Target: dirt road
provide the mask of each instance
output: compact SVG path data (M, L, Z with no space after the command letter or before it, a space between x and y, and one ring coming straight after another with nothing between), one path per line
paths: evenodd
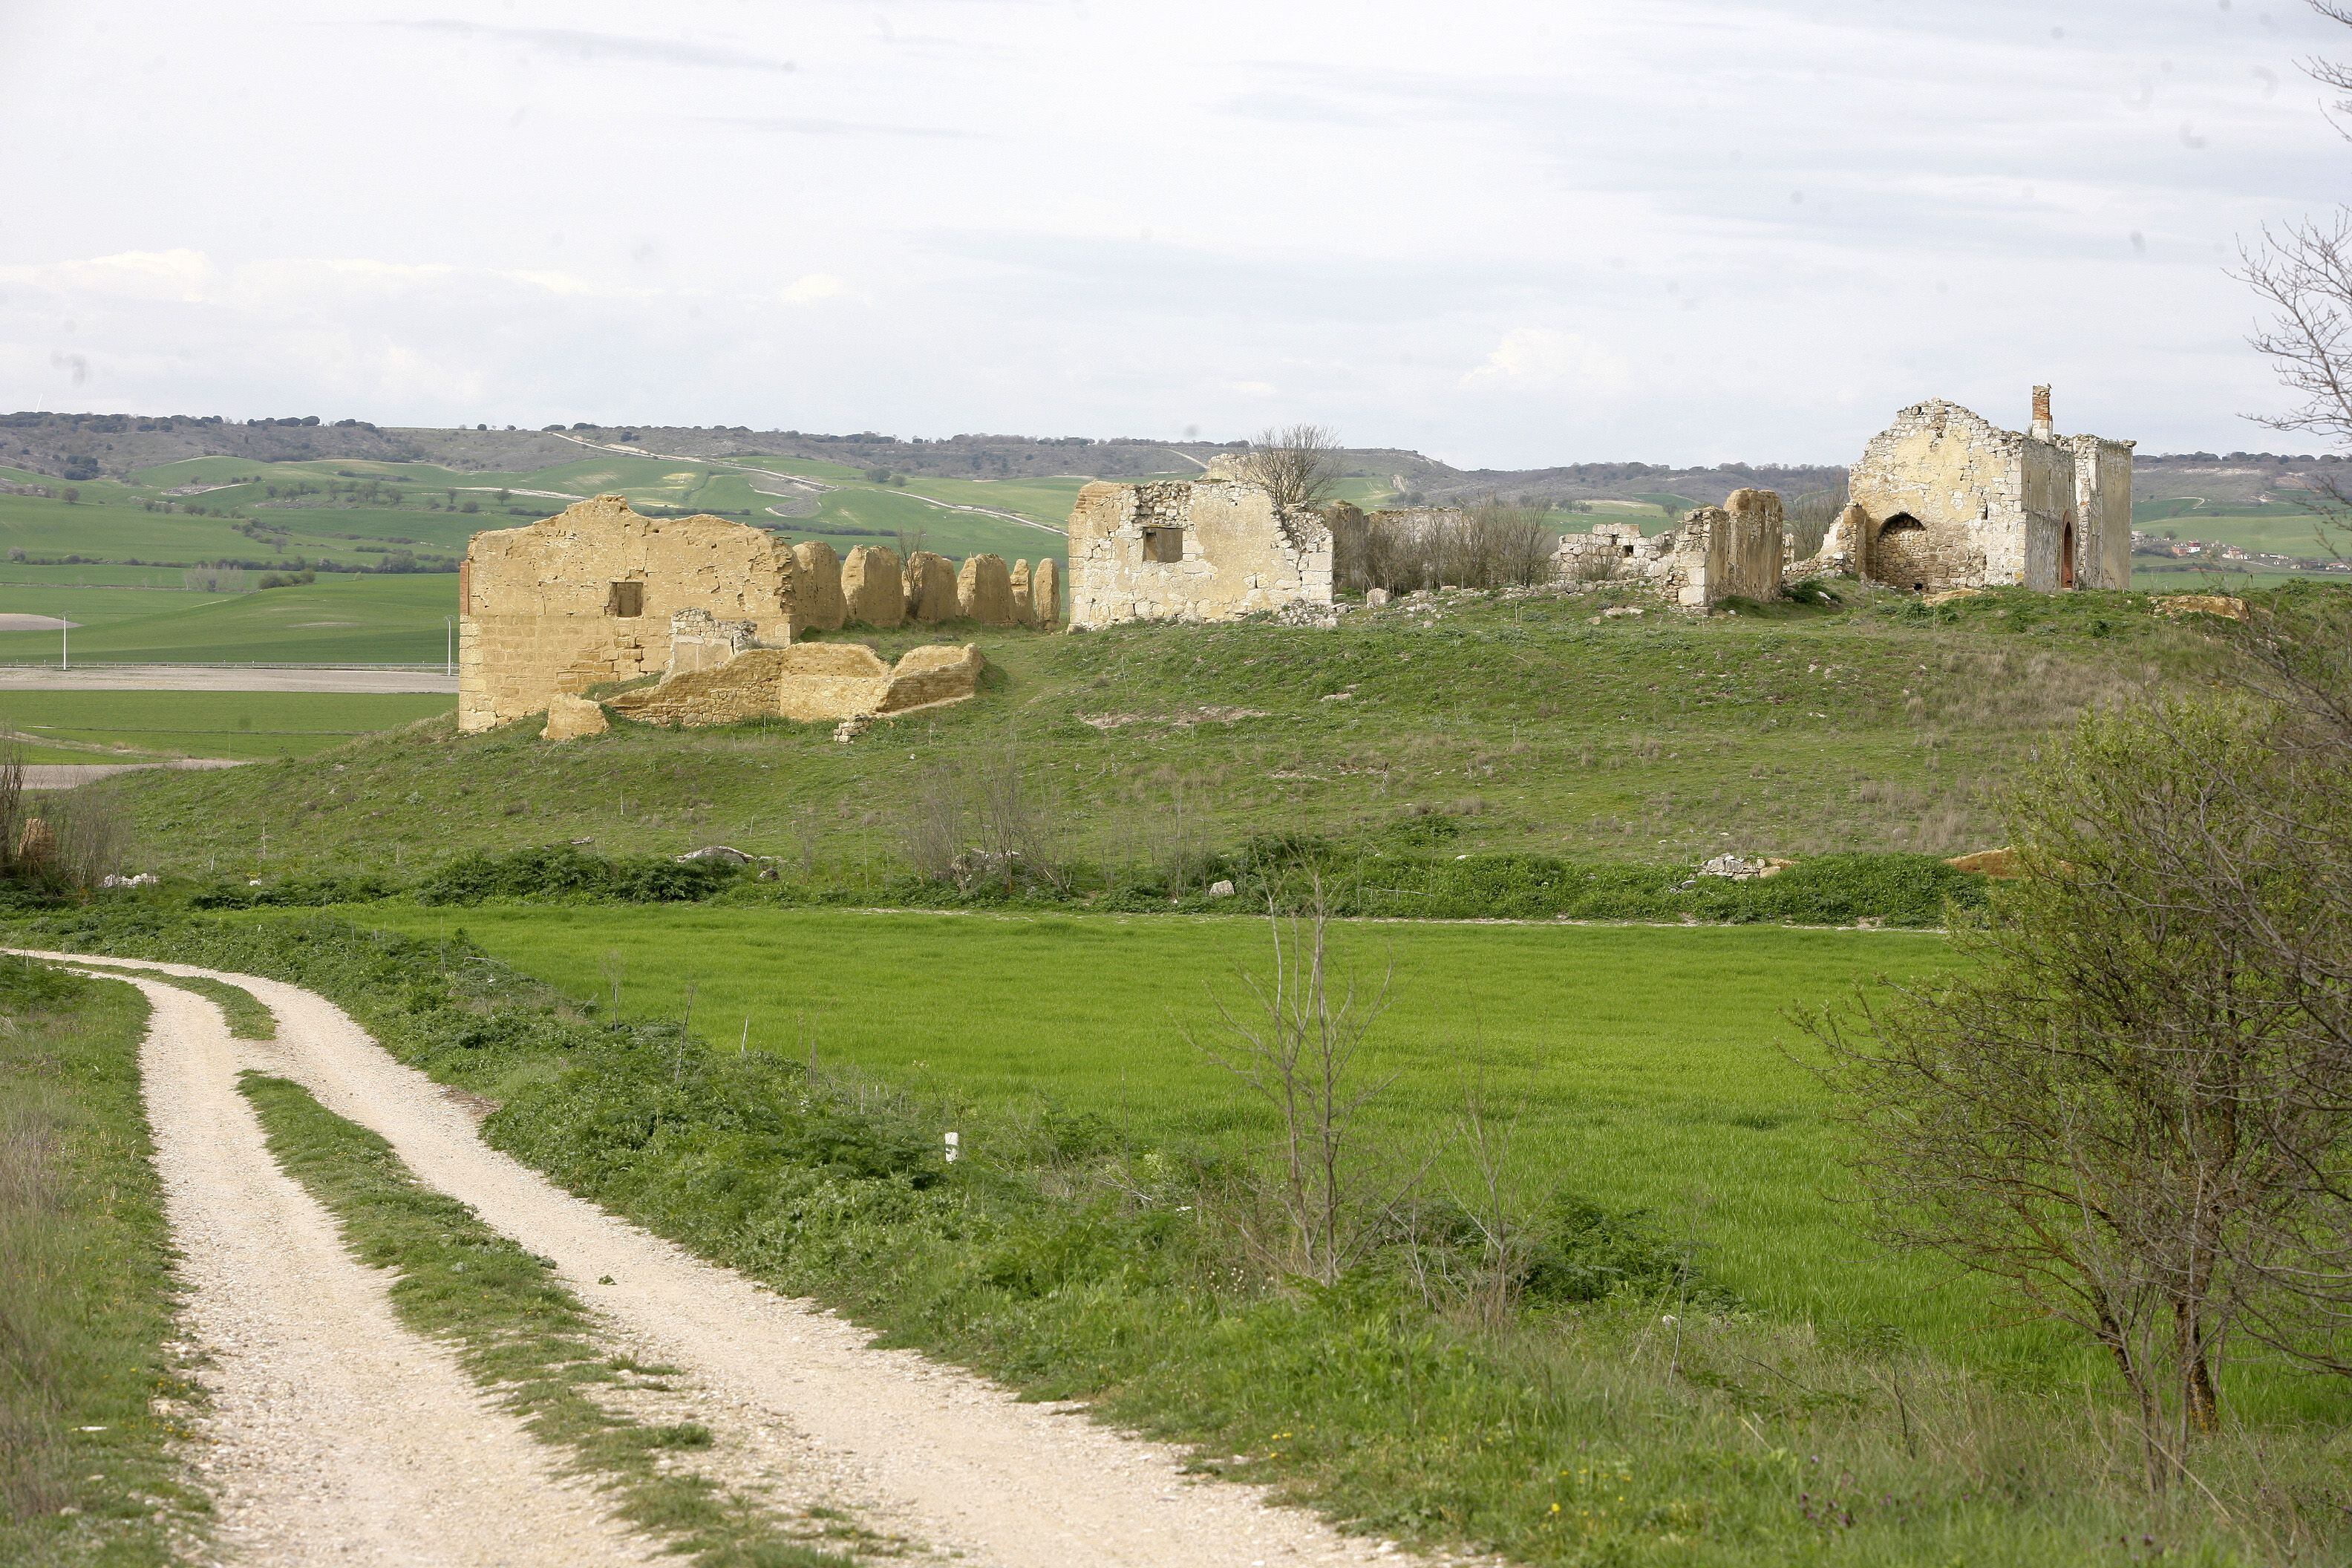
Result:
M760 1448L770 1456L822 1451L834 1486L869 1503L868 1527L971 1563L1013 1568L1255 1568L1260 1564L1356 1565L1392 1560L1384 1543L1343 1537L1305 1512L1269 1505L1255 1489L1183 1475L1178 1450L1115 1434L1065 1405L1022 1403L985 1380L906 1352L875 1349L867 1333L806 1301L786 1299L623 1222L480 1142L470 1117L423 1075L395 1062L342 1012L312 993L267 979L219 973L216 977L248 989L277 1013L279 1039L268 1049L273 1069L303 1084L330 1109L383 1135L420 1180L474 1206L485 1221L543 1257L623 1334L679 1366L711 1400L704 1417L724 1444ZM186 1180L229 1191L278 1184L218 1164ZM233 1121L232 1110L215 1093L204 1114ZM186 1007L173 1003L170 1028L194 1029ZM257 1142L245 1146L243 1114L239 1160L264 1161ZM173 1069L178 1048L160 1049L156 1071ZM162 963L142 966L194 975L215 973ZM193 1078L215 1082L225 1075L210 1064ZM133 961L75 958L89 966Z
M446 1564L476 1568L554 1568L649 1562L653 1549L613 1526L589 1485L558 1479L548 1456L511 1417L488 1406L450 1353L402 1328L387 1298L387 1278L347 1255L330 1215L269 1159L257 1115L235 1085L240 1067L271 1067L264 1047L233 1040L215 1003L170 985L133 979L153 1009L141 1057L143 1094L185 1300L184 1328L205 1353L199 1375L212 1396L196 1463L214 1496L219 1543L235 1563L278 1568L329 1563L362 1568Z

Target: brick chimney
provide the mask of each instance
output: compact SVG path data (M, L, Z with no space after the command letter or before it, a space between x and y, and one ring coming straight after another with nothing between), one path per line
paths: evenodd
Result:
M2044 440L2053 439L2054 434L2051 401L2051 387L2045 384L2032 387L2031 435Z

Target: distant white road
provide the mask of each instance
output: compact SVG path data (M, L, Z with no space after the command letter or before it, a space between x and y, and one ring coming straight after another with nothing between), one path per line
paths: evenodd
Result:
M157 665L100 665L61 669L52 667L0 665L0 690L137 690L324 692L375 694L456 694L457 678L436 670L368 667Z
M220 759L174 759L167 761L122 763L58 764L27 763L23 767L23 787L29 791L64 790L126 772L150 769L207 770L246 765L241 762Z

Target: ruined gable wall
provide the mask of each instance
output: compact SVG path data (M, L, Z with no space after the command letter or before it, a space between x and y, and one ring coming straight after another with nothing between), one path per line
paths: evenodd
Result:
M546 709L551 697L666 669L669 663L672 617L684 609L700 609L719 622L749 622L761 642L789 642L797 632L795 564L789 548L762 530L709 516L649 520L634 512L620 495L603 495L528 527L477 533L467 550L462 622L458 727L474 732ZM615 583L636 583L637 616L613 614Z
M2024 580L2026 498L2022 452L2028 437L1998 428L1966 408L1937 399L1905 408L1887 429L1873 438L1850 473L1851 498L1868 518L1867 537L1859 542L1858 561L1865 576L1908 589L1916 581L1931 591ZM1925 524L1925 539L1890 540L1885 552L1879 548L1886 522L1905 513Z
M1332 598L1332 539L1329 530L1310 510L1280 509L1270 490L1246 480L1213 479L1124 486L1096 482L1082 489L1069 521L1071 626L1084 627L1139 619L1222 620L1301 605L1329 605ZM1182 559L1167 563L1146 559L1146 529L1181 529Z

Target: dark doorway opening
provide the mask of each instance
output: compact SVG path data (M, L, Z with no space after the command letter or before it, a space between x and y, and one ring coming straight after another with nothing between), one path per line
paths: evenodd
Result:
M2076 585L2075 550L2075 535L2074 524L2070 521L2065 523L2062 536L2062 549L2058 585L2064 590L2073 590Z

